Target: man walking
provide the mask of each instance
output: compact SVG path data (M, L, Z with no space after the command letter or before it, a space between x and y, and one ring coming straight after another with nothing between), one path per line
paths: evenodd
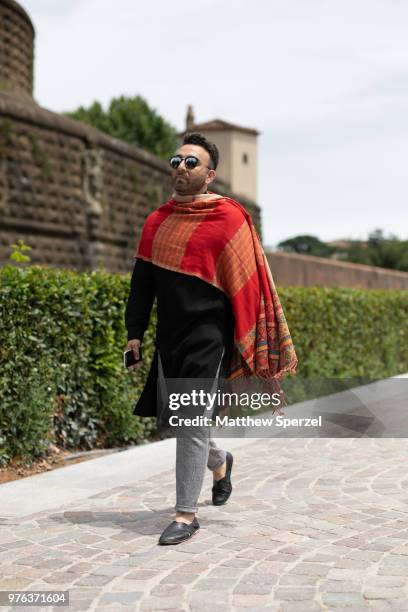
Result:
M140 416L160 416L157 400L157 381L167 378L209 378L225 377L230 380L252 376L275 381L285 373L295 371L297 360L292 341L263 250L249 214L240 204L231 199L209 192L207 187L214 180L219 159L217 147L199 134L187 134L177 152L170 160L174 190L171 199L147 217L135 255L136 259L125 316L129 346L137 359L149 321L153 300L157 297L156 347L146 385L133 412ZM232 493L231 472L233 461L232 454L218 447L204 428L198 428L193 434L177 436L176 465L176 516L160 537L159 544L176 544L190 537L200 528L196 517L198 499L202 486L206 466L213 471L212 501L216 505L224 505Z

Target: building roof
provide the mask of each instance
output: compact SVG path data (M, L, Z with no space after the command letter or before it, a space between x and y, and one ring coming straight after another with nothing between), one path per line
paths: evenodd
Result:
M231 130L242 132L256 136L259 134L259 131L253 128L244 127L239 125L233 124L229 122L219 119L215 119L210 121L201 123L195 123L189 127L188 132L211 131L233 131ZM184 130L180 135L186 134L187 130Z

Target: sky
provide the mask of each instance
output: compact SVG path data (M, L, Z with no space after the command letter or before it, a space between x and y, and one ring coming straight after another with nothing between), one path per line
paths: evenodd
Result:
M177 0L152 0L143 3L127 0L20 0L36 27L34 97L41 106L60 113L99 101L106 108L112 97L141 95L178 130L184 129L187 105L192 103L198 123L216 118L258 129L258 200L262 213L263 243L273 248L281 241L305 233L327 241L345 238L364 239L377 228L402 239L408 239L408 116L408 3L404 0L227 0Z

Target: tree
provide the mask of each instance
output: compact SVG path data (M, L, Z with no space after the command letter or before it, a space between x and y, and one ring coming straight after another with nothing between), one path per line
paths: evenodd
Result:
M131 144L147 150L163 159L167 159L177 147L178 143L177 130L153 109L148 104L146 100L140 96L130 97L121 96L111 100L108 108L105 112L100 103L96 101L88 108L80 107L74 111L65 113L65 115L92 126L114 137L125 141Z
M277 245L279 250L328 258L334 258L350 262L403 271L408 271L408 240L400 240L394 234L386 237L382 229L376 229L370 233L367 241L344 239L345 246L340 247L328 244L311 235L299 235L281 242Z
M350 245L347 249L346 261L348 261L403 271L408 271L408 240L399 240L394 234L386 237L382 229L376 229L370 233L366 245L362 245L359 241L351 241Z
M279 249L284 251L323 257L327 258L331 256L335 249L329 245L321 241L317 237L310 235L299 235L281 242L277 245Z

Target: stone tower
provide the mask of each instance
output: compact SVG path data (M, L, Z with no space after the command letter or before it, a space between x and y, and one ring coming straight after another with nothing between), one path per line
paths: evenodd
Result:
M189 105L187 110L186 119L186 131L191 131L194 127L195 122L193 109L192 105Z
M218 147L220 154L220 162L217 172L218 178L226 184L234 192L256 202L257 196L257 137L260 133L255 129L230 123L221 119L216 119L203 123L196 123L193 108L190 104L187 111L185 131L180 134L181 137L186 132L199 132Z
M0 92L21 96L32 97L33 89L34 38L35 34L34 28L28 15L22 7L13 0L0 0Z

